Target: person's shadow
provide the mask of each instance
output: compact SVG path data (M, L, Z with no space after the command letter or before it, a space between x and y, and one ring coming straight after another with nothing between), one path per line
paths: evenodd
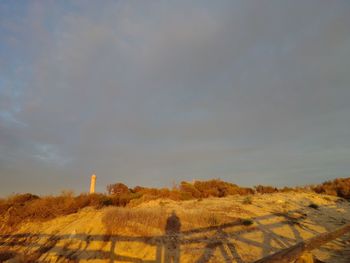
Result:
M164 250L165 248L164 257L164 263L179 263L180 261L180 239L179 241L180 235L179 237L181 227L181 223L179 218L176 214L174 210L171 215L168 217L165 228L165 239Z

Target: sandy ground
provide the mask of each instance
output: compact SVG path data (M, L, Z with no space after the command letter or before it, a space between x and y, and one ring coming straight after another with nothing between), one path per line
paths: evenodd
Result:
M110 208L99 210L87 208L78 213L41 223L27 223L18 231L9 235L0 235L0 251L4 258L8 257L7 262L24 262L28 261L37 262L253 262L258 259L324 232L331 231L345 224L350 222L350 202L334 197L307 193L275 193L277 194L256 195L252 196L251 204L246 204L244 196L232 196L224 198L212 198L179 202L167 200L159 200L141 204L138 208L147 208L151 207L162 209L168 218L168 225L173 225L174 232L168 229L149 229L144 225L146 235L140 235L134 232L132 228L127 228L111 236L103 220ZM350 262L350 234L330 243L319 249L312 252L316 257L325 262ZM213 223L207 227L196 227L196 218L188 218L195 211L204 211L226 219L225 223L217 224ZM308 206L317 203L317 209ZM250 225L241 224L248 221L254 223ZM187 222L180 219L187 215Z

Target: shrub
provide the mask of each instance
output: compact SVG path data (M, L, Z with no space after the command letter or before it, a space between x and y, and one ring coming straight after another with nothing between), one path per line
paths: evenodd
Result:
M181 192L188 193L194 198L201 198L202 196L201 192L192 184L184 181L180 183L180 187L179 187Z
M9 197L8 203L9 202L13 204L23 204L29 201L36 200L34 199L39 199L39 196L28 193L24 193L26 194L17 194Z
M278 189L275 187L269 186L257 185L259 186L255 186L256 193L257 192L263 194L269 193L273 193L278 192Z
M13 230L17 228L22 223L29 221L45 221L60 216L62 216L78 212L81 209L88 206L99 208L111 205L116 205L125 206L133 198L137 197L134 195L130 195L126 197L120 196L115 199L115 197L102 194L82 194L78 196L69 195L65 194L57 196L50 196L40 197L29 194L19 195L11 196L6 199L2 199L0 203L0 220L2 223L2 229Z
M110 196L111 202L112 205L117 206L123 206L123 207L129 204L132 200L137 199L138 199L142 196L141 195L140 193L128 193L130 194L114 195Z
M250 196L248 196L244 198L242 202L244 204L252 204L252 197Z
M319 193L336 196L348 199L350 199L350 178L338 178L332 181L328 181L314 187L311 189L317 193Z
M128 187L125 184L121 183L117 183L115 184L111 184L107 186L107 192L111 195L124 195L129 193L130 191Z
M295 191L295 189L290 187L284 187L279 191L284 192L290 192Z
M217 197L223 197L229 195L240 194L240 189L237 185L230 183L225 182L220 180L221 179L212 179L214 180L204 181L195 181L193 185L201 194L201 197L210 197L208 196Z
M251 195L255 193L255 191L251 188L245 188L239 187L238 190L238 194L243 195Z
M241 194L239 195L253 194L254 190L250 188L241 188L234 184L225 182L218 179L206 181L196 181L193 183L185 182L181 182L179 187L173 187L172 189L166 188L156 189L158 188L149 188L145 187L137 186L132 189L130 189L125 185L119 183L110 185L107 188L108 192L115 196L126 196L132 194L138 194L139 202L161 198L166 198L177 201L182 200L198 199L212 196L213 197L223 197L228 195Z
M16 257L17 255L17 253L13 251L0 251L0 262L6 262L11 259Z
M242 224L246 226L249 226L253 224L254 223L252 219L242 219Z
M318 209L319 207L317 204L313 203L312 202L309 206L309 207L314 209Z

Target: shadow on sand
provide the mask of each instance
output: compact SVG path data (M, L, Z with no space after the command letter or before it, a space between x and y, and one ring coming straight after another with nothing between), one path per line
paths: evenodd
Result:
M209 262L214 257L221 258L220 262L251 262L258 259L249 257L249 249L245 252L239 251L243 246L260 251L260 258L291 246L302 240L301 230L313 236L319 234L311 225L317 223L317 212L334 214L334 208L323 206L317 211L311 211L312 220L307 224L303 224L302 221L289 218L287 214L270 214L253 218L254 225L250 226L244 226L244 221L240 219L220 225L181 231L181 221L174 211L168 218L165 228L165 234L160 236L141 236L137 237L116 235L95 235L79 234L55 235L26 233L10 235L0 235L0 262L16 257L20 259L25 257L24 262L51 262L52 255L60 262L78 262L82 260L100 259L109 262L136 262L179 263L182 251L192 254L191 249L195 250L193 254L193 262L202 263ZM116 252L118 244L125 243L143 243L154 248L154 258L145 260L139 257L127 256ZM289 228L291 235L286 236L274 231L281 227ZM107 249L92 249L90 245L93 242L102 242ZM304 211L296 210L290 212L300 213L302 220L306 218L310 219L310 214L306 215ZM262 237L257 239L248 236L255 233ZM79 245L74 247L69 245L78 241ZM332 230L330 226L326 226L326 230ZM21 251L22 255L18 255L17 251Z

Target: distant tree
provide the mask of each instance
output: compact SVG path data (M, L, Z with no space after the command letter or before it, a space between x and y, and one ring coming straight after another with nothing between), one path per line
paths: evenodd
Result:
M107 192L111 195L119 195L126 194L130 193L129 187L122 183L117 183L115 184L111 184L107 186Z

